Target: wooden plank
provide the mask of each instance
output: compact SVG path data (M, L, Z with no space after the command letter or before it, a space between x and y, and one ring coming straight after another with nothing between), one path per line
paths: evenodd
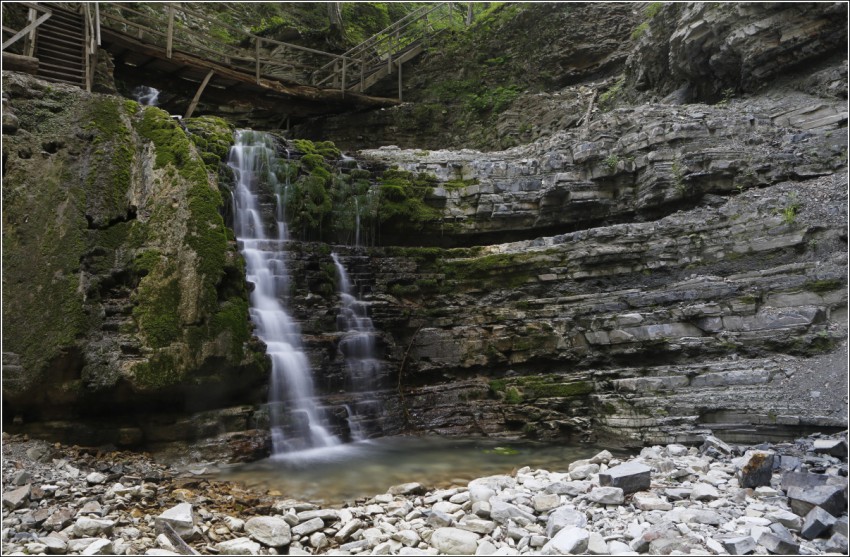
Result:
M195 109L204 90L215 72L211 69L207 74L197 91L184 117L186 119L190 118Z
M259 83L261 78L260 69L260 62L261 38L257 37L255 41L255 52L256 68L255 75L257 83Z
M33 22L28 25L8 40L2 43L2 50L6 50L9 46L18 40L23 37L50 18L52 14L50 13L45 13Z
M39 67L39 59L29 56L24 56L7 52L2 52L2 62L5 70L18 71L34 74L36 73Z
M174 8L173 4L169 2L168 5L168 17L167 38L166 55L169 60L172 56L173 46L174 16Z

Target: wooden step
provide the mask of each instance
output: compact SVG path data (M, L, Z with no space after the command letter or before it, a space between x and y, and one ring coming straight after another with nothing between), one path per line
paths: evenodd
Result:
M37 75L40 77L50 77L73 84L79 84L82 82L83 76L79 74L71 74L56 70L47 68L40 66Z
M77 41L65 39L55 35L47 33L40 33L38 38L39 42L43 41L49 44L59 46L65 46L69 48L74 48L83 49L83 41L81 40Z
M83 68L79 67L71 67L43 62L40 62L39 71L45 71L65 74L70 75L82 76L84 72Z
M84 32L81 24L66 23L61 21L55 21L54 18L50 18L42 24L41 29L51 29L60 30L66 33L82 36Z
M38 56L39 60L51 61L55 63L82 64L84 61L82 53L78 52L73 54L61 52L55 52L45 49L39 49Z

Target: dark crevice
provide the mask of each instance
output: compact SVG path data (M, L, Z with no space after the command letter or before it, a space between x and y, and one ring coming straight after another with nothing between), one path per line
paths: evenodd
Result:
M84 215L87 222L87 228L90 230L105 230L117 224L129 222L135 220L137 217L137 208L132 205L127 208L127 212L125 214L111 217L107 222L102 224L95 221L94 217L88 214Z

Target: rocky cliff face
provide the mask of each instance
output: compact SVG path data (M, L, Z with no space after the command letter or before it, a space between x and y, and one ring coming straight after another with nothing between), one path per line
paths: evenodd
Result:
M497 37L521 36L537 24L541 31L529 39L529 59L541 62L520 93L504 88L488 97L457 86L490 76L459 73L442 82L456 98L442 112L439 91L396 109L315 121L311 134L360 148L358 169L351 160L330 164L339 152L330 145L290 144L286 172L296 168L314 200L297 213L299 238L338 242L354 236L354 208L378 199L363 227L369 248L300 241L290 243L291 311L301 324L316 383L334 426L346 435L352 408L368 434L408 431L575 440L617 439L632 444L693 441L709 428L739 440L847 425L847 98L846 25L846 7L831 4L533 6L496 21L494 37L466 46L493 75L521 61L522 47L513 47L511 61L492 62ZM253 456L264 454L264 409L265 359L248 326L244 271L224 222L228 126L215 118L187 121L185 131L157 110L8 75L4 121L4 417L26 430L56 434L75 426L78 439L157 443L229 432L228 447ZM339 306L331 249L340 255L378 330L376 343L381 370L374 392L350 393L336 322ZM94 432L62 420L95 418L120 409L115 427ZM217 450L218 440L192 445L200 453ZM471 145L504 151L446 150ZM434 53L428 65L448 62Z
M75 88L47 83L13 74L4 74L3 170L4 328L3 380L4 422L13 428L40 423L54 435L89 443L115 442L132 446L149 440L149 425L173 415L247 398L256 399L266 379L264 353L250 338L243 266L220 213L224 205L218 183L220 160L226 156L233 131L221 121L202 118L187 124L196 134L189 134L164 112L116 97L86 94Z

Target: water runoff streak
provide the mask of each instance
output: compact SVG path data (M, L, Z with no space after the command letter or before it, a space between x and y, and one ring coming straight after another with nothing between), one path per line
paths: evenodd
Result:
M286 311L282 302L288 291L285 244L288 239L283 214L284 197L280 193L274 169L276 157L272 138L265 133L239 130L229 156L229 165L237 176L234 195L235 217L235 231L246 266L247 280L255 285L250 297L250 314L258 337L265 343L272 362L269 401L270 420L273 449L276 455L302 449L328 447L340 444L339 440L324 427L322 413L313 400L314 393L309 363L302 348L300 328ZM263 211L262 200L275 205L274 210ZM260 188L268 192L264 197ZM268 234L276 228L276 234Z
M339 350L344 356L350 384L348 391L353 392L373 391L377 386L377 381L380 370L380 361L375 358L375 330L372 320L368 317L366 304L354 296L352 283L344 266L336 253L331 253L339 279L339 291L341 306L337 319L337 329L345 333L339 344ZM354 440L362 439L364 435L362 428L357 422L357 411L348 408L350 430ZM360 401L362 406L369 407L368 401Z

